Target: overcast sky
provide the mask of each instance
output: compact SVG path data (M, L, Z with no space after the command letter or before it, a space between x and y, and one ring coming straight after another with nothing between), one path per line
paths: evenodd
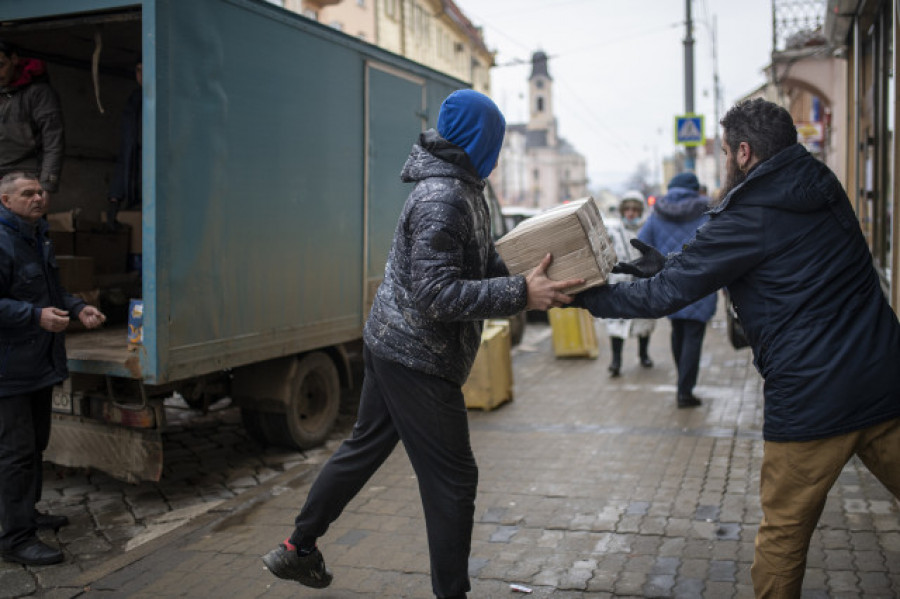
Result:
M454 0L474 24L483 28L487 46L498 53L492 74L492 96L511 123L524 123L527 118L527 82L532 52L542 50L550 56L549 70L554 82L554 105L560 134L586 157L591 187L608 187L621 192L625 181L642 162L653 164L674 151L674 117L685 112L684 75L685 0ZM772 13L769 1L693 0L694 40L694 111L706 116L706 136L714 137L712 22L716 19L719 77L724 111L742 96L763 84L772 46Z

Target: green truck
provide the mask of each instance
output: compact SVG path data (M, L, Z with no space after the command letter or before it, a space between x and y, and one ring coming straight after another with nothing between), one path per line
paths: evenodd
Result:
M67 140L61 190L52 197L52 211L76 215L72 256L88 251L104 269L93 276L94 297L112 317L102 330L67 333L70 379L55 391L53 432L46 458L63 465L99 468L125 480L158 480L162 473L166 399L179 396L198 408L226 395L239 405L249 433L267 443L306 448L321 444L335 424L342 388L352 384L347 355L360 340L363 323L382 275L396 221L409 190L398 175L417 133L434 125L442 98L466 84L262 0L3 0L0 37L20 47L20 55L43 59L63 107ZM130 236L130 252L122 249L120 228L82 225L102 221L119 141L120 115L135 86L134 65L140 61L143 69L141 181L142 198ZM143 302L142 341L130 344L127 319L130 300Z

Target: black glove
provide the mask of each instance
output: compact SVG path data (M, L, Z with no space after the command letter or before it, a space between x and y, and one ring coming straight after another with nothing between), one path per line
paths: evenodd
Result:
M640 258L630 262L619 262L612 269L611 273L623 274L627 274L642 278L648 278L653 276L663 269L665 262L665 258L658 250L634 237L629 243L642 254Z

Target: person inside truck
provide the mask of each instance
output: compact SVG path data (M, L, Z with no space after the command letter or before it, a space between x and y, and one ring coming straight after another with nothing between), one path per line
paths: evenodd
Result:
M42 453L46 448L50 437L52 388L68 376L63 332L73 316L88 328L100 326L106 318L98 309L69 294L61 287L52 246L47 234L48 224L43 218L50 202L36 175L13 171L0 179L0 557L7 561L30 565L50 565L64 560L62 552L43 543L35 534L38 529L57 529L69 523L67 517L40 513L36 508L42 492Z
M64 155L64 129L62 112L58 96L48 82L45 61L33 58L20 57L17 48L0 39L0 135L0 176L16 171L37 172L44 194L58 190Z
M142 62L138 61L135 68L135 76L138 86L129 96L122 114L120 129L120 140L115 167L108 192L109 207L108 212L108 222L114 225L116 221L115 217L119 210L127 210L141 205L142 119Z
M544 274L552 258L548 255L528 276L510 276L491 240L490 219L483 192L485 179L496 166L505 130L505 118L491 99L473 90L458 90L443 101L435 128L421 134L402 170L403 181L415 184L403 208L380 286L364 330L365 371L357 420L351 435L324 466L313 485L290 536L262 559L273 575L319 589L328 586L333 578L315 544L401 440L418 478L430 554L433 592L439 598L463 598L470 589L468 569L478 472L470 441L463 387L479 348L483 319L513 316L525 309L546 310L572 301L560 290L580 284L582 280L552 281Z

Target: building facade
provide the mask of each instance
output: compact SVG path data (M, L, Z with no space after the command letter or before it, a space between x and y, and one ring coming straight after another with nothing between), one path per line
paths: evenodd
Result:
M485 46L481 29L474 26L471 22L452 0L267 0L273 3L417 62L459 79L477 91L490 95L490 69L494 64L495 54Z
M588 195L587 188L586 163L584 156L558 135L557 122L553 108L553 81L548 69L548 57L544 52L538 51L532 55L532 71L528 81L529 87L529 118L527 124L508 124L498 167L490 177L491 182L502 203L544 209Z

